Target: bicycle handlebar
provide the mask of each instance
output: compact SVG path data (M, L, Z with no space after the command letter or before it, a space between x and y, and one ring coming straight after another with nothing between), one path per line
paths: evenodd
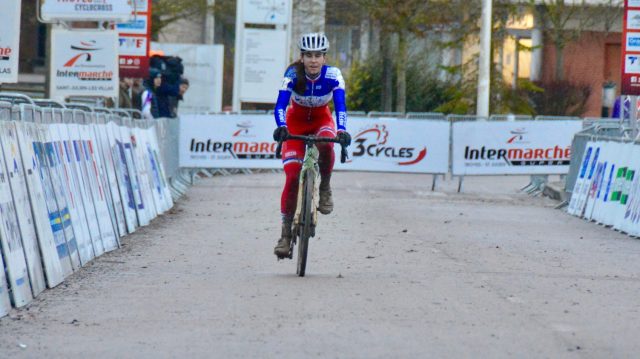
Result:
M316 143L320 142L329 143L337 143L341 144L341 163L345 163L348 156L346 146L343 146L337 138L327 137L306 136L300 135L289 135L283 140L278 142L276 150L276 158L282 158L281 151L283 142L290 140L300 140L306 143Z

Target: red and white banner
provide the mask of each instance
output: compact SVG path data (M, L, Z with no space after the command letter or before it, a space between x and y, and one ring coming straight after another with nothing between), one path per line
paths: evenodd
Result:
M622 76L621 78L622 82L621 93L625 95L640 95L640 1L634 0L625 0L623 20L622 43L622 54L621 58L622 64Z
M349 130L353 138L352 144L349 148L350 159L343 165L336 160L336 169L366 171L427 173L447 173L449 156L449 123L445 121L423 121L390 119L350 118L349 123ZM269 115L186 115L181 117L180 142L180 167L225 168L282 168L281 160L275 158L276 142L271 138L275 125L273 117ZM340 146L335 145L336 159L340 158Z
M144 78L148 77L149 65L149 53L151 37L151 0L135 0L135 18L129 22L117 24L117 30L119 34L119 62L120 77Z
M20 31L21 0L5 0L0 2L2 5L2 11L0 11L0 83L14 83L18 82L19 49Z
M582 121L527 121L505 122L484 122L458 122L453 124L453 141L452 172L455 176L470 175L497 175L536 174L565 174L569 171L572 137L582 129Z
M51 97L57 99L63 99L68 96L88 96L117 97L119 89L117 58L117 33L113 31L72 31L60 29L54 29L52 33L51 80Z

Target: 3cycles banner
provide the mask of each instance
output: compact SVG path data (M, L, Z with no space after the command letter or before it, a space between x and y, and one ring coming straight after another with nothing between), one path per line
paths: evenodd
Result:
M458 122L453 124L453 144L452 169L453 175L489 175L564 174L568 172L571 154L571 143L574 135L582 129L582 121L527 121L505 122Z
M336 169L367 171L429 173L447 173L449 153L449 125L447 121L423 121L388 119L350 118L348 127L353 139L347 163L343 164L336 161ZM276 142L271 138L275 125L272 115L186 115L181 117L180 150L180 167L225 168L270 168L277 169L282 167L281 160L275 158ZM340 146L335 145L336 157L339 160Z

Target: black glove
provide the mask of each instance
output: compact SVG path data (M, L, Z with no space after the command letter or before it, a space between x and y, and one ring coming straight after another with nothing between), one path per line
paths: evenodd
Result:
M345 147L348 147L351 143L351 136L348 132L344 131L339 131L336 137L341 145Z
M273 137L274 141L279 142L285 141L289 134L288 130L286 126L282 126L280 127L279 127L274 130Z

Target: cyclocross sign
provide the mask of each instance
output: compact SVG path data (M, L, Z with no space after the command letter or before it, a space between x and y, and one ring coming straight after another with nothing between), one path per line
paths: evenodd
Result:
M43 20L47 22L60 21L81 20L88 21L92 20L99 21L116 21L125 22L129 21L132 17L133 8L130 0L41 0L41 15Z

